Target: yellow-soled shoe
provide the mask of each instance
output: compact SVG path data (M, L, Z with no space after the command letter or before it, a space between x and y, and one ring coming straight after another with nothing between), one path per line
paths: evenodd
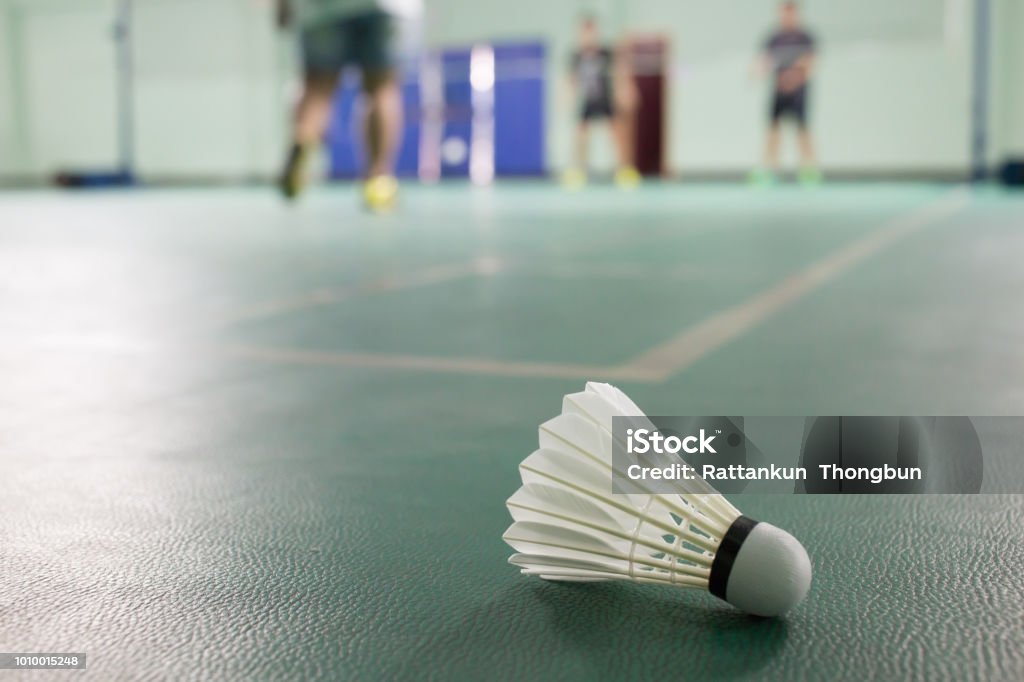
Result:
M617 170L615 174L615 183L620 189L627 190L631 190L637 187L640 183L642 178L640 174L635 167L627 166Z
M376 213L384 213L393 209L397 203L398 183L395 177L390 175L380 175L368 179L363 186L363 197L367 209Z
M580 169L576 168L570 168L563 173L561 180L563 187L569 190L578 190L582 188L586 185L587 179L586 173Z

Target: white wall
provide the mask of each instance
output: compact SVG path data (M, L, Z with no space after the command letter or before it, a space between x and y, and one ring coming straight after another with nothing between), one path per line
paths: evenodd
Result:
M992 158L997 162L1008 156L1024 157L1024 41L1020 40L1024 28L1024 3L1020 0L994 0L992 59L993 63L993 76L992 80L993 94L990 121L994 141Z
M274 32L268 4L250 0L135 0L133 24L135 151L136 170L145 178L203 177L232 178L270 174L281 154L287 105L283 86L292 72L288 41ZM116 169L119 158L115 25L117 0L0 0L0 174L46 178L59 169Z
M819 41L819 62L812 89L812 121L825 167L849 170L958 169L968 160L970 40L968 2L948 0L956 14L947 31L942 2L935 0L821 0L803 3L806 22ZM769 94L767 83L753 84L748 75L753 54L774 21L775 3L762 0L732 0L720 3L672 3L668 0L653 0L642 5L630 5L630 25L641 28L667 21L677 56L675 86L672 93L673 159L681 170L728 170L747 167L757 159ZM722 26L724 30L708 31L707 26Z
M570 147L572 108L560 93L580 11L596 11L609 34L655 32L667 35L674 50L669 134L671 166L683 172L741 171L757 161L768 94L766 84L749 81L748 65L773 20L775 0L428 0L427 44L466 44L492 39L542 39L549 45L548 159L554 169L565 165ZM274 172L282 151L294 62L289 43L272 29L270 0L134 0L136 167L145 178L268 176ZM971 0L804 0L808 24L818 33L822 49L814 96L814 121L826 170L965 170L969 161ZM107 167L117 162L113 25L115 0L0 0L0 175L29 173L41 177L63 167ZM998 41L994 44L993 161L1009 150L1024 152L1024 49L1019 37L1024 21L1024 0L994 0ZM596 144L596 159L607 165L611 156L606 144Z
M827 168L856 171L962 171L969 162L970 83L972 22L969 0L804 0L806 20L821 42L821 58L814 91L813 110L823 161ZM596 12L609 34L624 32L662 34L672 43L674 70L671 78L669 148L670 165L682 172L737 172L758 161L768 96L767 84L750 79L750 64L774 21L776 3L770 0L677 0L549 2L529 0L500 4L462 0L433 0L431 34L434 43L466 43L489 37L530 37L544 39L552 49L549 70L549 161L557 168L565 165L569 156L572 113L558 92L574 37L576 19L582 11ZM593 144L599 161L608 164L612 155L600 138Z
M3 119L0 129L4 173L39 176L51 173L58 168L114 166L117 160L117 140L115 77L111 17L112 0L78 0L72 3L49 0L7 2L0 12L0 52L7 67L0 78Z
M268 174L279 161L284 147L283 130L287 107L284 86L291 62L281 63L288 44L275 33L267 7L249 0L135 0L135 30L137 149L137 167L142 176L161 177L180 175L236 177Z
M92 167L115 168L118 162L117 92L116 88L115 45L112 39L111 0L81 0L74 3L35 3L30 11L24 11L21 18L23 67L28 76L25 80L25 105L28 135L26 146L29 151L28 170L32 173L45 173L58 166L67 168Z

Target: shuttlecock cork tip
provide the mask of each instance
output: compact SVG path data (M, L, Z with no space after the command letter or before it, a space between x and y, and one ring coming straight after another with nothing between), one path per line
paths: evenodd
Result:
M741 516L732 525L722 542L711 569L710 591L741 610L754 615L769 617L780 616L801 602L809 590L812 572L809 558L803 546L789 533L770 524L763 523Z

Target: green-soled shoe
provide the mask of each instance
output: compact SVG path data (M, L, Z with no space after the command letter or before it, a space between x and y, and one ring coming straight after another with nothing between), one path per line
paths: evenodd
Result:
M819 169L812 167L800 169L799 176L799 181L801 185L811 187L821 185L824 179L823 175Z
M763 169L756 169L750 173L748 180L749 184L756 187L769 187L775 185L777 181L775 173L770 170L761 168Z

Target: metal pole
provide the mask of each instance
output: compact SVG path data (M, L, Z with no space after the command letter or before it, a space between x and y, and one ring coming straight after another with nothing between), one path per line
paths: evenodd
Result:
M7 6L8 30L8 54L11 79L11 105L12 109L14 142L12 165L12 175L20 179L29 177L32 173L29 120L30 119L26 69L24 34L25 27L24 9L19 5Z
M975 0L973 70L971 152L971 179L976 182L986 179L988 175L989 103L990 89L991 10L991 0Z
M117 82L118 104L117 104L119 152L119 169L126 179L132 178L135 162L135 122L134 99L134 67L132 33L132 22L133 0L118 0L115 29L117 68Z

